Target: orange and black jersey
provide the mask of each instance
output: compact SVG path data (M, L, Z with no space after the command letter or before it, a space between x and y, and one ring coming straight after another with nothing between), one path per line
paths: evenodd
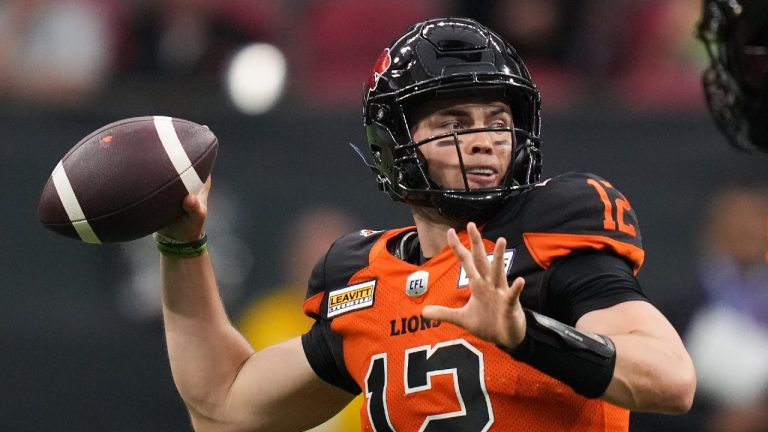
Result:
M602 401L584 398L562 383L513 358L495 346L454 325L423 319L419 313L426 303L460 308L469 298L468 280L459 262L448 247L419 266L398 258L392 250L413 227L387 231L363 231L340 238L313 270L304 311L316 320L312 330L301 338L309 363L321 379L354 393L364 392L366 399L361 410L363 429L381 431L615 431L628 429L628 411ZM527 281L521 297L522 305L573 326L584 313L627 301L646 300L634 276L642 265L644 256L637 219L627 199L607 181L590 174L568 173L548 180L507 202L501 210L480 228L487 251L491 255L495 239L504 236L508 245L504 257L509 281L521 275ZM458 237L469 248L466 231Z

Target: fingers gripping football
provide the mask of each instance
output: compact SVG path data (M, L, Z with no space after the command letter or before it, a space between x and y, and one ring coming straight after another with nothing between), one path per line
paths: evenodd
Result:
M467 228L471 250L467 249L460 241L454 229L448 230L447 242L467 273L471 294L469 301L460 308L451 308L434 305L425 306L422 313L425 318L447 322L460 326L482 339L510 348L516 347L525 335L526 323L519 297L525 282L520 276L514 280L511 287L508 283L503 259L506 243L505 238L499 238L494 246L493 259L489 262L480 233L474 223L468 223Z
M189 194L182 202L183 214L158 232L166 236L180 241L187 242L196 240L202 237L205 229L205 222L207 218L207 199L211 186L211 176L209 176L202 190L197 194Z

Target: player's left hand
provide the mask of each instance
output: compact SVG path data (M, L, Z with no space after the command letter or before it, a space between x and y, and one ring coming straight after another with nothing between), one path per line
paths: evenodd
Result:
M450 308L442 306L430 305L423 307L422 314L424 318L452 323L464 328L473 334L481 338L510 349L515 348L523 339L526 329L526 320L519 298L525 281L520 276L514 280L511 286L508 285L503 259L506 243L505 238L500 238L495 242L493 261L489 262L479 230L474 223L468 223L467 228L471 247L471 251L462 245L454 229L450 229L447 234L448 244L458 258L467 273L471 294L469 301L462 308Z

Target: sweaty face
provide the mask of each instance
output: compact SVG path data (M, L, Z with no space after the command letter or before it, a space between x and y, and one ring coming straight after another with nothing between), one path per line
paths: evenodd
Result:
M511 164L513 148L513 134L508 130L500 130L453 135L427 142L419 147L428 164L428 176L445 189L465 189L465 184L455 140L457 138L466 174L467 185L472 189L485 189L502 185ZM433 100L416 109L413 119L411 132L413 140L417 142L439 135L477 128L513 128L513 121L509 106L496 98L476 97L470 98Z

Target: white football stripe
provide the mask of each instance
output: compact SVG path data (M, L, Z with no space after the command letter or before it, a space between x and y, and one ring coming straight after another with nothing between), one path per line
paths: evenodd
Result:
M93 243L98 244L102 243L89 224L75 195L73 189L64 169L61 160L57 165L52 174L52 178L54 186L66 212L68 217L76 231L82 240L87 243Z
M154 116L154 123L160 139L164 148L187 190L191 194L196 194L203 189L203 182L198 175L191 162L179 139L172 122L172 118L163 116Z

